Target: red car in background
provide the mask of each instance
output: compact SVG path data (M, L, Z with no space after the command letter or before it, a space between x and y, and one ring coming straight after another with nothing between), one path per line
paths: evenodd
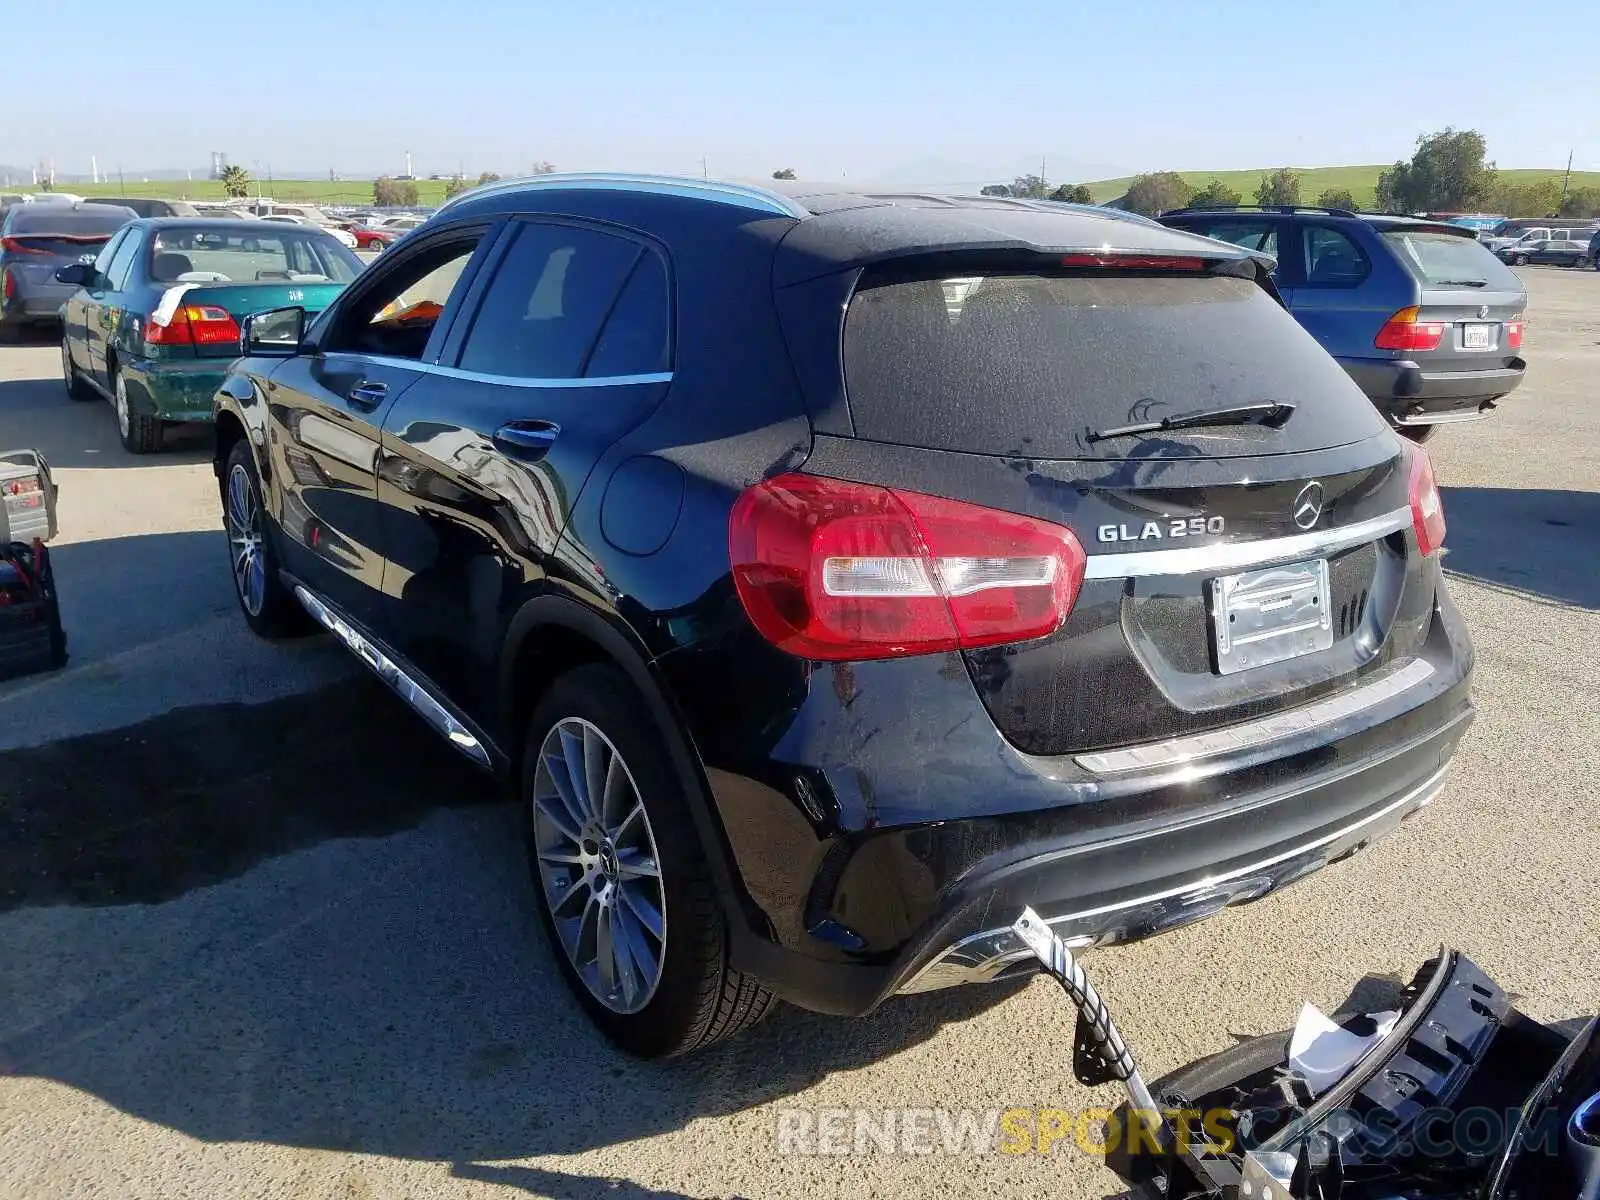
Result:
M353 224L345 227L356 239L358 249L378 252L422 223L425 218L414 216L400 216L385 219L371 224Z

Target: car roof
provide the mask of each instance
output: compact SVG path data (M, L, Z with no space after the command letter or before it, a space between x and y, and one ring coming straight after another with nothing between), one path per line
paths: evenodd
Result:
M495 182L471 189L447 201L440 214L488 216L523 211L548 211L562 194L618 192L727 206L740 220L785 219L793 226L782 233L773 282L779 286L875 261L948 251L1099 252L1118 251L1177 255L1202 254L1209 259L1271 262L1270 257L1191 235L1132 214L1048 201L830 183L774 180L771 185L681 177L598 174L551 174Z
M1359 222L1381 230L1408 229L1448 233L1470 239L1476 239L1476 230L1442 220L1414 217L1407 215L1348 210L1318 206L1282 205L1212 205L1181 208L1164 212L1160 220L1237 215L1244 217L1273 217L1286 219L1293 216L1307 215L1331 222L1346 221Z
M211 234L234 231L260 236L263 232L263 224L272 224L297 228L312 232L320 232L320 227L300 224L296 222L266 222L258 218L232 220L217 218L179 216L143 218L129 223L156 231L178 229L196 230Z

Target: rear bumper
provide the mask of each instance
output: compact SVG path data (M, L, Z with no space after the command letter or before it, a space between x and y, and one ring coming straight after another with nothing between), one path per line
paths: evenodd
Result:
M185 361L163 361L129 359L120 361L119 366L125 375L130 405L137 411L171 422L210 422L214 419L213 397L226 377L230 360L216 359Z
M1468 420L1486 414L1493 402L1514 390L1522 381L1527 364L1520 357L1496 361L1501 365L1468 371L1432 371L1411 360L1339 359L1343 368L1386 417L1395 425L1428 424L1456 420Z
M0 318L9 323L55 322L60 320L62 307L71 294L70 289L66 295L55 295L30 291L27 295L19 293L5 302Z
M770 926L736 933L733 961L791 1002L819 1011L856 1016L899 994L1004 978L1033 969L1008 927L1029 904L1074 945L1106 945L1148 937L1266 895L1367 846L1433 800L1473 715L1470 693L1472 646L1446 594L1439 591L1424 653L1354 687L1294 710L1153 746L1055 757L1028 757L995 738L970 747L955 764L930 748L894 777L873 767L871 751L896 735L873 719L873 681L857 675L851 723L853 772L806 771L801 804L818 816L849 798L852 781L868 791L875 816L851 832L823 838L771 819L783 800L781 775L765 786L712 770L711 784L739 869ZM904 786L903 805L927 804L930 818L914 823L896 812L895 789ZM990 738L994 727L968 720L941 739Z

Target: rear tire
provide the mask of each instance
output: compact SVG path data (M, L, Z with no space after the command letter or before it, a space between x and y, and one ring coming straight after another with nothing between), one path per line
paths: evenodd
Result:
M1527 254L1518 254L1513 257L1513 264L1516 265L1523 266L1528 265L1529 260Z
M315 624L280 578L279 564L268 524L258 477L248 441L242 437L234 444L225 465L219 487L235 593L246 622L255 634L272 640L302 635L313 631Z
M557 677L536 707L527 725L520 788L530 864L542 926L567 984L592 1021L619 1047L642 1058L672 1058L705 1048L758 1022L775 1003L770 991L727 964L727 928L690 809L663 739L628 678L613 666L593 663ZM632 949L619 960L610 949L615 943Z
M85 383L73 364L70 352L67 336L64 330L62 340L62 349L64 382L69 398L75 401L83 402L99 399L98 395Z
M134 411L127 394L125 378L121 371L112 368L113 406L117 417L120 439L125 449L134 454L154 453L160 450L162 439L162 423L155 417Z

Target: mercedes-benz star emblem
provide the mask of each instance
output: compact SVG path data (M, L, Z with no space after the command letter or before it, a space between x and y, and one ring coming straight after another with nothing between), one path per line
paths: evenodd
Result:
M1311 481L1304 486L1297 495L1292 506L1292 516L1297 528L1308 530L1315 526L1321 515L1324 499L1323 485L1318 481Z

